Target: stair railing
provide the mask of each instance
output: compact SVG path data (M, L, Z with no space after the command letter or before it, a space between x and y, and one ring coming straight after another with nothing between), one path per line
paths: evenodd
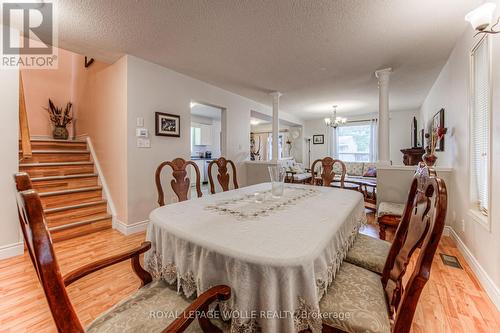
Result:
M30 135L27 115L26 108L23 83L22 79L21 70L19 73L19 115L20 137L22 153L22 159L29 158L32 156L32 152Z

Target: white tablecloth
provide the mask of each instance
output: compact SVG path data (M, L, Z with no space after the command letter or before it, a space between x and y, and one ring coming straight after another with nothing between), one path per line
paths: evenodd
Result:
M252 332L259 328L264 332L296 332L309 328L316 332L321 332L321 315L319 311L319 301L332 281L335 274L353 241L361 224L366 222L363 197L359 192L339 189L305 185L286 184L284 198L274 201L267 192L271 187L271 183L265 183L169 205L153 210L146 238L152 242L152 249L145 256L146 266L155 278L162 278L171 284L177 283L177 289L188 297L200 293L217 284L225 284L231 286L232 298L220 305L225 317L231 316L233 328L241 332ZM263 203L255 203L255 192L263 193L258 199L266 198Z

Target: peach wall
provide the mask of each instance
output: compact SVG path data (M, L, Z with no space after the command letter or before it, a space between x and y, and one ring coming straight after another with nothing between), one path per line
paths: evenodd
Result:
M80 65L75 72L75 78L74 92L79 105L77 127L79 136L90 136L116 209L116 217L121 221L127 223L127 59L124 57L110 65L97 62L87 69Z
M34 69L22 69L22 73L26 104L29 122L30 132L31 136L51 136L53 127L49 119L48 113L45 109L48 105L48 99L51 98L55 105L64 108L69 101L73 104L72 110L74 121L68 127L70 134L70 138L80 134L78 130L78 123L81 113L80 106L85 94L87 76L93 71L104 68L109 65L96 60L89 68L84 68L84 56L64 49L58 49L58 68L54 70Z
M48 107L48 99L51 98L55 105L63 107L71 100L71 91L73 59L76 55L75 53L61 49L59 49L58 58L58 69L54 70L42 69L24 69L21 71L23 79L25 98L30 130L30 134L36 136L48 136L52 135L52 126L48 116L47 112L44 108ZM67 129L71 130L72 125Z

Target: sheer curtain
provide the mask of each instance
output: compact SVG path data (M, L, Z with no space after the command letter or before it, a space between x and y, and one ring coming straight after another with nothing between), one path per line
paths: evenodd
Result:
M372 119L371 122L371 158L371 162L376 162L378 159L378 120L376 119Z

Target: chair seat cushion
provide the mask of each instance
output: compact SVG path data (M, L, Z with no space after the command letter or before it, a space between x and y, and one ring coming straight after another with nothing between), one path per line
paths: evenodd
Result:
M294 180L299 181L305 180L311 178L311 174L307 173L297 173L299 174L294 174L293 177Z
M377 215L379 217L386 215L401 216L403 215L405 207L405 204L389 202L381 202L378 208Z
M320 310L323 317L323 323L329 326L348 332L379 333L389 333L391 329L390 324L389 316L385 299L385 295L380 276L374 273L344 261L335 277L329 289L320 302Z
M348 252L345 260L355 265L369 270L376 273L381 274L383 270L391 245L391 243L362 234L358 234L354 243L350 250Z
M114 333L161 332L178 316L182 315L182 311L187 308L190 303L163 281L154 281L149 284L141 288L134 294L117 304L94 320L87 328L86 332L96 333L97 332ZM202 332L197 320L194 320L185 332Z

